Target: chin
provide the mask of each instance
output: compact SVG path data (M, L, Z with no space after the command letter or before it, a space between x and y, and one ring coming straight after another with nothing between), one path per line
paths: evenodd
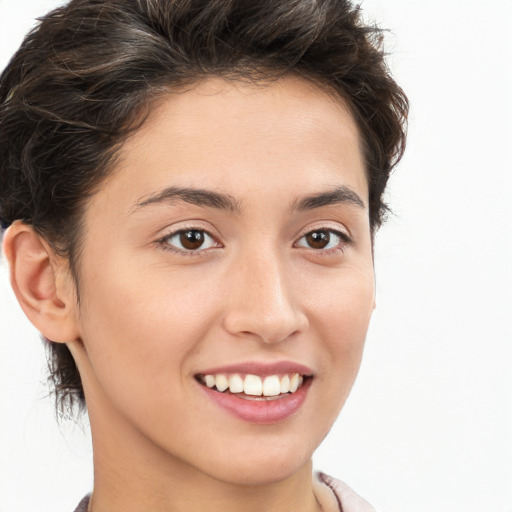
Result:
M262 447L263 442L256 444L254 453L246 453L233 457L223 457L222 463L208 472L213 477L224 482L242 486L250 486L269 485L289 479L306 466L311 466L311 461L313 449L305 451L304 444L299 449L292 447L288 449L281 450L270 447L266 450Z
M238 469L236 466L227 470L221 475L215 477L219 480L239 486L265 486L270 485L284 481L290 478L305 466L309 461L296 466L292 466L276 464L275 461L270 461L264 466L249 468Z

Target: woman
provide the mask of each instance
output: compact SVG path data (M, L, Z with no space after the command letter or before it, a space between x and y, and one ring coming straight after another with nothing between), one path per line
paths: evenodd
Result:
M382 195L390 172L403 153L407 100L387 71L379 45L380 31L362 24L358 10L341 1L265 2L98 1L76 0L46 16L24 42L2 76L0 91L0 212L13 289L26 315L47 341L59 407L87 407L93 438L95 483L92 497L86 497L77 510L103 511L170 510L364 511L372 508L344 484L322 474L312 475L311 455L328 432L347 397L357 373L374 301L373 238L385 211Z

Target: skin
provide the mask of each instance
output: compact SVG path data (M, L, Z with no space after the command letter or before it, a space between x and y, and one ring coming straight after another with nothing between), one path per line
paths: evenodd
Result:
M6 236L6 252L13 269L13 286L26 312L43 334L68 344L82 374L93 438L95 477L92 511L293 511L338 510L331 495L311 480L311 455L330 429L350 391L359 368L366 333L374 305L374 281L371 239L367 205L368 191L357 126L342 101L304 80L289 76L269 85L259 86L209 79L160 101L141 129L124 143L117 167L89 201L84 214L84 238L79 267L80 304L67 266L28 227L17 223ZM231 415L207 398L193 376L205 369L248 361L265 362L290 361L308 366L314 374L304 405L294 415L273 425L256 425ZM177 199L155 200L167 187L195 188L225 194L239 211L196 204ZM302 210L294 208L302 199L342 188L361 198ZM186 228L206 231L213 235L196 251L181 250L171 234ZM39 243L34 272L21 284L24 270L16 255ZM311 248L306 233L328 231L334 249ZM26 296L36 292L48 302L35 313ZM345 241L327 230L343 232L351 241Z

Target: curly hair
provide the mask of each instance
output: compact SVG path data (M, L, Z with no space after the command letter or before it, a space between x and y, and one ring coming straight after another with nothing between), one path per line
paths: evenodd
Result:
M118 150L126 137L143 123L156 99L172 90L213 75L230 80L249 80L255 83L267 82L288 74L296 74L331 90L346 102L358 126L364 152L369 190L369 217L372 235L381 224L387 209L383 195L390 173L401 157L405 147L408 100L391 76L385 61L382 29L364 22L359 8L347 0L262 0L255 2L240 0L73 0L40 19L38 24L26 37L0 77L0 221L4 229L17 219L28 223L51 244L54 250L68 258L78 288L80 246L83 233L81 222L84 205L112 168ZM71 405L86 406L79 372L66 345L47 341L51 384L61 411Z

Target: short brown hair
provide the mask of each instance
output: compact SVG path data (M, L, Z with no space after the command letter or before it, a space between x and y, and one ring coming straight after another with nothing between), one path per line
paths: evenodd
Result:
M118 149L129 132L140 126L154 99L167 91L215 75L234 80L269 81L291 73L298 74L332 90L346 101L357 123L364 148L369 189L369 213L372 233L380 226L386 209L383 194L391 171L403 154L408 103L406 96L390 75L385 62L381 29L363 23L359 8L344 0L260 0L255 2L240 0L72 0L69 4L52 11L29 33L1 76L0 89L0 220L4 229L17 218L29 223L52 244L55 250L69 258L77 285L82 213L85 203L108 173ZM68 404L85 405L80 375L66 345L48 341L50 376L61 411Z

